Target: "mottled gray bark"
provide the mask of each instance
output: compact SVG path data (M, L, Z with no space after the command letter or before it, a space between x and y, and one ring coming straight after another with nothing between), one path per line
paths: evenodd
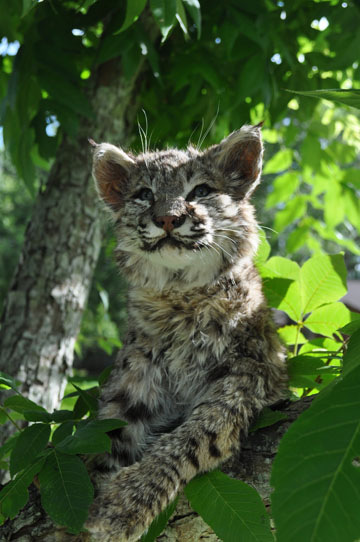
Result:
M138 90L136 83L143 66L144 56L133 79L127 80L122 77L121 62L117 59L100 66L89 83L88 97L96 115L92 121L82 118L76 140L65 135L48 178L45 190L40 191L29 226L20 260L6 300L1 322L0 343L0 370L11 374L23 382L22 391L32 399L50 409L57 406L65 385L65 376L72 366L74 345L79 328L101 242L101 231L99 207L91 176L91 149L87 140L90 136L96 141L106 140L125 146L132 131Z
M270 475L273 461L281 438L291 424L310 404L314 397L309 397L300 401L283 406L280 410L287 415L288 419L271 426L252 433L244 443L240 454L224 465L223 471L236 478L241 479L257 489L262 496L267 506L269 506L269 497L271 492ZM39 494L36 488L32 487L30 502L15 520L7 522L0 530L0 540L6 542L91 542L90 537L85 533L77 537L68 535L61 529L53 524L41 508ZM218 538L209 526L191 509L184 496L182 496L176 510L164 532L157 538L158 542L200 542L205 540L209 542L219 542Z

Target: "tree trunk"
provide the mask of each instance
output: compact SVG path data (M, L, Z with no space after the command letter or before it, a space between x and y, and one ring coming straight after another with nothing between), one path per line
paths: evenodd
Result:
M72 366L74 345L80 326L82 314L87 298L101 243L101 228L99 207L91 176L91 149L87 140L90 136L96 141L108 140L118 144L126 144L133 127L137 89L136 82L144 62L143 56L136 74L130 81L122 77L120 60L116 59L100 66L94 74L89 85L88 96L97 117L92 122L82 117L76 141L65 135L48 178L45 190L40 191L31 220L26 232L26 238L18 266L7 296L1 322L0 343L0 370L8 373L23 382L22 391L32 399L51 410L58 405L66 381L65 377Z
M242 480L256 488L264 500L267 507L269 507L269 497L271 492L270 477L272 465L280 440L291 424L311 403L313 397L308 397L295 403L285 404L280 410L286 414L288 419L250 434L248 438L243 444L242 451L235 457L224 465L223 471L231 476ZM91 542L90 536L85 533L78 536L67 535L63 529L54 525L41 508L39 492L33 485L29 502L22 512L12 521L8 521L0 529L0 540L6 542L14 541L19 542ZM157 538L158 542L200 542L205 540L209 542L218 542L219 539L208 525L191 509L184 496L182 496L174 513L163 533Z

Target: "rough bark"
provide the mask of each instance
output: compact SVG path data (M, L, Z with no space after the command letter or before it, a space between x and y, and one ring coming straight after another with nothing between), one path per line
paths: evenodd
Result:
M244 443L240 454L224 465L223 471L235 478L241 479L257 489L268 507L271 490L270 477L272 465L281 438L291 424L310 404L313 398L309 397L297 402L284 405L280 410L286 414L288 419L250 434ZM36 488L32 487L29 503L17 518L4 524L0 529L0 540L7 542L91 542L90 537L85 533L77 537L64 534L64 530L54 525L41 508L39 494ZM158 538L158 542L200 542L205 540L209 542L219 542L218 538L209 526L192 510L183 496L179 502L176 510L164 532Z
M94 74L88 88L88 96L96 116L93 120L81 119L77 138L64 137L49 175L45 190L40 191L31 220L26 231L26 238L18 266L7 297L1 321L0 344L0 370L9 373L23 382L23 392L32 399L49 409L57 406L65 385L65 376L72 366L74 345L79 328L101 242L101 227L96 197L91 176L91 151L87 140L90 136L96 141L108 140L115 143L125 145L133 128L133 120L136 109L137 87L136 83L143 66L143 59L139 64L137 72L131 80L122 78L121 61L117 59L100 66Z

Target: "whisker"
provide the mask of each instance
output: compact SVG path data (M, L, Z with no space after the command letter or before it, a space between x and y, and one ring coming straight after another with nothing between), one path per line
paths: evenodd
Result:
M200 141L202 136L204 125L204 118L202 118L202 121L201 128L198 140L196 147L197 150L199 150L200 146Z
M207 249L210 253L212 249L213 250L220 256L221 256L220 252L214 247L211 245L209 245L209 244L202 241L200 241L201 245Z
M150 134L150 135L148 143L148 151L150 148L151 144L151 140L154 130L152 130Z
M145 122L145 130L144 134L145 138L145 150L147 153L149 148L148 145L147 141L148 127L148 120L146 112L143 108L142 110L143 114L144 114Z
M237 245L236 241L228 236L216 233L212 234L216 237L220 237L226 239L227 239L234 244Z
M198 123L192 132L188 140L187 146L189 147L190 146L192 137L197 130L199 126L199 125ZM195 147L197 148L196 145Z
M139 119L137 119L138 129L141 142L142 151L143 153L145 152L144 145L143 134L143 130L140 123Z
M259 224L257 225L258 229L262 229L260 230L266 229L273 232L273 233L278 234L279 234L279 232L269 227L262 225Z
M237 233L239 236L239 230L232 229L226 228L222 228L218 231L225 232L230 232ZM239 224L239 226L247 226L247 224L246 223L243 223Z
M211 242L220 248L219 249L230 257L230 259L233 259L234 255L232 255L227 251L220 245L214 241Z
M212 120L209 126L200 142L200 148L201 148L207 136L211 130L217 119L219 112L219 105L218 103L217 111L215 116Z

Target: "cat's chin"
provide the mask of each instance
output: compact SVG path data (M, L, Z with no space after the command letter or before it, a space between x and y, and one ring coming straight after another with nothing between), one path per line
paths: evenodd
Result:
M166 250L170 250L170 253L175 250L184 252L185 251L194 251L199 250L200 246L196 241L190 242L185 242L181 240L171 236L167 236L160 239L154 243L143 243L143 250L146 252L158 252Z
M174 271L182 271L187 275L189 271L191 275L200 273L205 274L211 269L213 271L219 268L220 262L217 257L208 258L208 253L204 253L200 250L189 249L182 245L177 246L169 243L154 251L146 253L146 258L155 268Z

